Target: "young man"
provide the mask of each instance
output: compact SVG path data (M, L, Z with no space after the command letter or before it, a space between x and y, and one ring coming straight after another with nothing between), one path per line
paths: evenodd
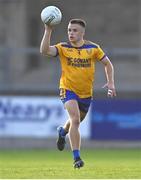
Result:
M45 25L45 31L41 43L40 48L40 52L45 55L57 57L59 55L62 69L62 73L60 81L60 96L63 103L69 115L68 119L63 127L58 127L58 135L57 146L60 151L64 150L65 144L65 136L69 133L69 139L71 148L73 153L74 161L74 167L79 168L84 166L84 162L82 160L80 156L80 150L81 140L79 131L79 127L80 123L85 117L88 111L91 102L93 90L93 85L95 70L95 65L96 61L100 61L104 66L107 79L107 83L104 87L108 87L108 96L112 97L116 96L114 81L114 72L113 65L100 47L96 44L86 40L84 40L85 29L86 25L85 21L81 19L71 19L68 25L68 36L69 42L65 42L57 44L53 46L50 45L50 40L52 31L52 27L48 25Z

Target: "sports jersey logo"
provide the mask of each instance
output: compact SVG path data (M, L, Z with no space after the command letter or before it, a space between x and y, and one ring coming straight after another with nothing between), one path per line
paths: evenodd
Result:
M85 67L86 68L91 67L91 59L90 58L86 59L74 58L69 58L68 56L67 60L67 64L68 66L79 67Z

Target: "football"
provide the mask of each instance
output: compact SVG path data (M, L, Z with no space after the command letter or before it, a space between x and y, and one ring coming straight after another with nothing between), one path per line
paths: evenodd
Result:
M50 6L46 7L42 10L41 15L41 19L43 22L44 23L48 25L52 25L50 26L56 25L60 23L62 18L62 14L59 8L55 6Z

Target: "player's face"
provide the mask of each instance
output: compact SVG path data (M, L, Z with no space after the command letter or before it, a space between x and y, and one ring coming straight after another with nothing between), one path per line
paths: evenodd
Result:
M85 29L81 26L78 24L69 24L68 27L68 37L70 42L75 43L79 42L79 41L83 40L84 32L85 34Z

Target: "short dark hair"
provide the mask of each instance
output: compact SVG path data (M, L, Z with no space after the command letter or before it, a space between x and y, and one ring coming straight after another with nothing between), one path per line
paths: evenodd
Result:
M86 27L86 22L82 19L72 19L68 22L71 24L78 24L84 28Z

